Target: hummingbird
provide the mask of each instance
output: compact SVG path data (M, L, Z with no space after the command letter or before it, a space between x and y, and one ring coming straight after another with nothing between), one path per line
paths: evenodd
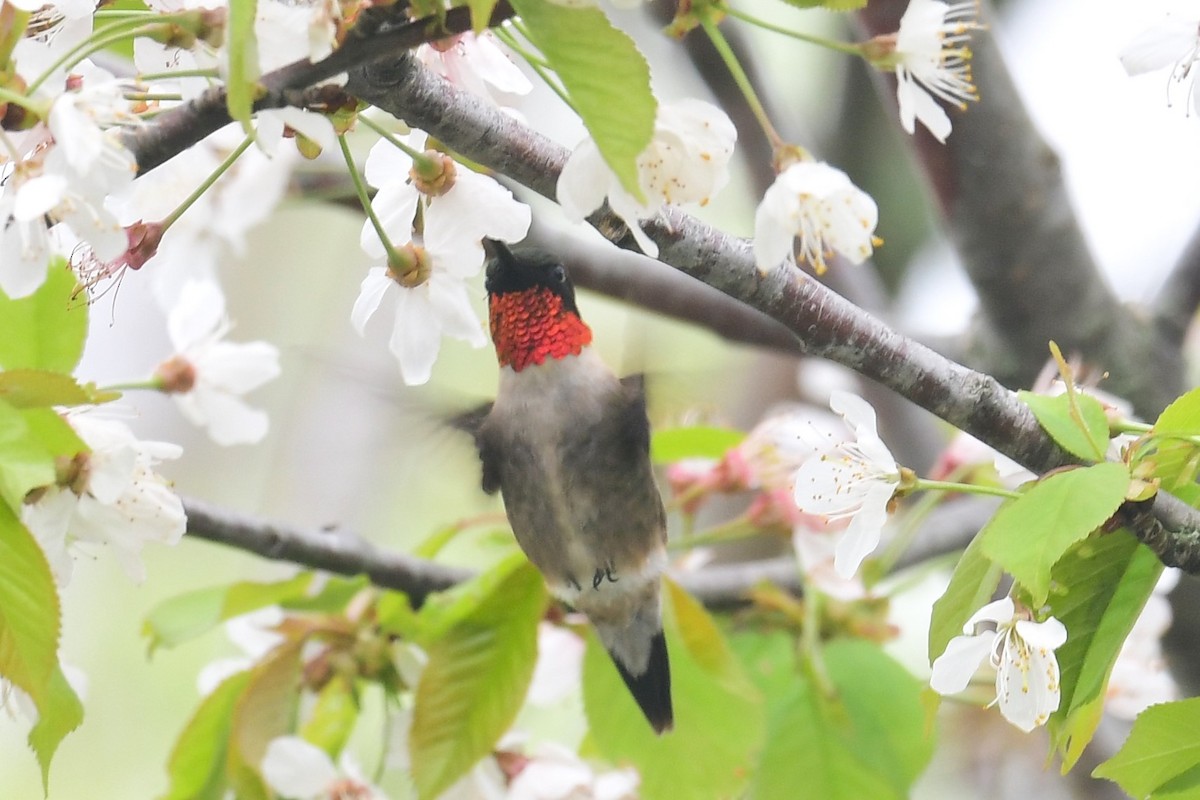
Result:
M572 283L564 266L550 253L526 246L510 250L505 244L485 239L491 256L486 271L490 332L501 369L496 399L474 431L482 466L482 489L490 494L500 491L515 539L558 598L587 616L636 702L655 731L661 734L674 725L668 655L661 620L660 580L666 564L665 512L649 459L650 430L643 382L639 376L619 380L590 346L593 332L580 316Z

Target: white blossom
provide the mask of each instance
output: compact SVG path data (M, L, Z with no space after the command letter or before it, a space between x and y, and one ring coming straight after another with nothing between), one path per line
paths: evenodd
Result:
M1200 58L1200 18L1168 14L1162 22L1142 32L1132 40L1120 54L1121 62L1129 75L1139 75L1171 66L1171 80L1178 84L1190 81L1189 90L1192 108L1200 112L1200 86L1191 73L1194 65Z
M978 0L954 0L948 3L937 0L911 0L901 20L895 40L894 62L897 79L897 96L902 127L910 134L915 132L915 121L919 120L940 142L944 142L951 131L950 119L935 97L965 110L967 102L979 99L971 77L970 63L971 51L966 45L970 31L980 28L974 20Z
M463 340L478 348L486 345L487 339L470 299L466 281L478 274L485 260L481 240L485 237L511 242L524 238L531 221L530 210L493 179L459 166L452 189L426 201L423 235L419 243L413 241L413 219L423 195L407 179L412 160L386 141L376 145L367 161L367 175L380 189L372 204L388 236L397 247L413 246L412 252L421 263L411 274L400 276L384 265L372 268L364 280L350 318L360 336L387 293L396 296L396 316L389 347L398 360L403 379L411 386L428 382L444 335ZM382 258L385 248L370 223L364 225L361 243L367 254Z
M283 612L279 606L268 606L228 619L224 625L226 636L241 651L242 655L214 660L203 667L197 676L197 687L201 695L208 695L220 685L226 678L250 668L269 652L284 641L284 636L272 629L283 621Z
M945 651L932 665L931 687L941 695L955 694L965 689L985 658L996 671L996 703L1005 719L1024 732L1045 724L1051 714L1058 709L1060 700L1060 673L1054 651L1065 643L1067 636L1066 628L1054 616L1037 623L1026 613L1019 613L1012 599L1006 597L986 605L974 614L963 627L963 635L951 639ZM993 623L996 629L976 630L982 623Z
M552 742L543 742L531 747L525 755L528 760L509 784L506 800L636 800L640 778L634 769L599 771L567 748Z
M801 511L835 520L850 518L850 523L836 544L835 571L842 578L852 578L862 561L877 547L888 513L888 506L900 480L899 468L887 447L877 435L875 412L865 400L847 392L837 391L831 395L830 408L841 416L854 435L854 441L832 439L802 464L795 476L795 502Z
M386 796L364 778L357 766L348 756L343 756L339 769L324 750L299 737L283 736L271 740L261 763L261 769L264 780L279 796L293 800L330 800L334 798L353 798L357 800L386 800Z
M468 32L439 41L422 45L415 52L416 58L432 71L464 90L494 102L499 101L497 95L527 95L533 87L528 79L499 45L494 34L485 31L481 34Z
M844 172L824 162L801 161L791 165L780 174L766 192L756 212L754 249L756 264L763 273L786 259L794 264L794 239L800 239L800 257L820 275L826 270L825 258L837 251L854 264L861 263L873 253L875 227L878 221L878 209L873 199L853 184Z
M253 443L261 440L267 433L269 421L265 412L250 408L240 397L281 374L278 349L266 342L235 343L223 341L232 326L225 312L225 299L215 282L193 280L186 284L168 318L168 332L176 354L159 367L157 374L166 391L171 393L181 411L192 423L205 428L214 441L222 445Z
M35 491L36 500L23 506L21 518L45 551L57 581L65 586L70 576L72 563L69 548L75 544L107 545L130 578L138 582L145 578L140 553L145 543L154 541L173 546L185 532L186 521L181 502L166 482L151 469L161 460L177 458L182 450L174 444L137 440L124 423L79 412L65 417L90 450L77 459L68 485L50 485Z
M705 205L729 180L728 164L734 149L736 129L722 110L708 103L692 99L660 104L651 142L637 159L638 182L645 199L644 203L625 190L603 159L594 141L588 137L574 149L557 181L556 196L569 218L580 222L607 199L614 212L624 220L641 249L648 255L657 257L657 247L640 228L638 221L655 216L664 205L694 203Z

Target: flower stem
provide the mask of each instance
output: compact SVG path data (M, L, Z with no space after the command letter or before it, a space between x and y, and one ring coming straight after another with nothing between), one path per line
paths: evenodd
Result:
M914 486L914 491L946 491L1000 497L1010 499L1021 497L1021 493L999 487L974 484L957 483L950 481L940 481L918 478Z
M45 103L41 103L35 100L30 96L18 93L6 88L0 87L0 102L9 103L20 106L32 112L41 118L45 118L49 111L49 105Z
M253 136L247 136L203 182L177 207L165 218L161 222L162 228L164 232L173 224L206 192L212 187L215 183L236 161L254 141Z
M371 204L367 187L355 163L347 141L344 135L339 135L338 140L355 192L364 211L380 239L387 254L385 262L389 265L400 262L392 243Z
M197 68L186 70L155 72L138 74L137 78L141 81L170 80L170 79L196 77L207 78L215 78L219 77L218 69L212 68Z
M135 381L118 383L105 386L100 389L101 392L120 392L146 390L153 391L162 391L164 387L161 379L157 377L153 377L142 381Z
M30 84L27 91L31 96L55 72L60 69L68 69L94 53L124 41L167 29L180 16L176 15L156 16L155 22L146 25L142 19L132 19L105 27L89 38L67 51Z
M369 118L361 115L358 118L363 124L381 137L413 159L415 168L419 171L432 169L437 166L424 152L416 150L382 126Z
M774 149L782 147L786 144L771 122L743 68L709 12L703 11L698 14L701 25L729 70L735 82L743 94L751 110Z
M754 16L731 6L726 5L721 8L730 16L757 27L808 43L818 45L834 51L857 56L863 56L862 48L858 45L829 39L811 34L782 27L758 18Z
M837 690L828 673L823 657L820 633L822 595L802 574L804 613L804 619L801 634L800 645L813 680L820 692L827 698L835 697Z

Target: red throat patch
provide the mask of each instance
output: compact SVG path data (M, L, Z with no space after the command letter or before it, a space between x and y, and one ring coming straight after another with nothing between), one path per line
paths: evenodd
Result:
M578 354L592 341L592 331L576 313L563 307L562 298L546 288L536 287L523 291L492 295L489 299L490 331L501 367L510 366L517 372L532 364L541 366L547 358L558 359Z

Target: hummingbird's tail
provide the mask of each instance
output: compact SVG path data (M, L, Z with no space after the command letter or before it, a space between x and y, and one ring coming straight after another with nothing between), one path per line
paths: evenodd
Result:
M658 614L639 613L631 620L620 626L593 622L598 634L630 692L656 733L662 733L673 728L673 717L668 650Z

